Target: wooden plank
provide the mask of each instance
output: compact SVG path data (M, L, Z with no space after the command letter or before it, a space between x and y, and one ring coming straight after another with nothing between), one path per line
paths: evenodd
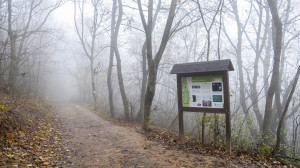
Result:
M182 107L182 111L187 112L198 112L213 113L226 113L227 110L225 108L223 109L219 108L221 109L212 108L208 108L194 107Z
M186 63L180 64L175 64L172 69L170 73L173 74L184 74L191 73L206 72L225 71L230 71L234 70L230 59L226 59L224 60L220 60L201 62Z

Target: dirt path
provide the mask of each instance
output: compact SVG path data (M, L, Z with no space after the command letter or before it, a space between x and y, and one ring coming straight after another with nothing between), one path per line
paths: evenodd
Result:
M165 167L235 167L220 158L198 155L177 150L172 150L166 149L160 144L146 140L141 134L137 132L135 128L122 127L114 125L110 122L103 119L81 106L77 105L67 105L65 106L61 106L58 112L58 117L63 125L63 144L70 150L65 158L63 162L63 167L143 167L156 167L154 168Z

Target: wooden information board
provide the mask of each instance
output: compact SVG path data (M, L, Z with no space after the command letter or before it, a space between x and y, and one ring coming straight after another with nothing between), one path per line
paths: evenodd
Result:
M228 152L231 153L231 134L230 111L229 79L228 71L233 71L234 69L230 60L226 59L228 60L224 60L201 62L190 63L180 64L175 64L172 69L170 73L173 74L177 74L177 83L178 101L179 123L179 142L184 144L184 133L183 116L183 112L194 112L217 113L222 113L226 115L226 143Z

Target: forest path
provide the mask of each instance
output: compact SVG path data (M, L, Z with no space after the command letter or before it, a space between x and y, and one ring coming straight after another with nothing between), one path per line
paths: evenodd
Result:
M145 139L143 135L137 132L135 128L117 126L110 122L103 119L80 105L68 104L69 105L60 106L57 113L58 119L62 122L63 132L63 143L66 148L70 150L64 160L62 164L63 167L140 167L153 167L157 168L162 167L234 167L227 163L223 159L214 157L200 155L191 153L187 153L183 151L166 149L163 145Z

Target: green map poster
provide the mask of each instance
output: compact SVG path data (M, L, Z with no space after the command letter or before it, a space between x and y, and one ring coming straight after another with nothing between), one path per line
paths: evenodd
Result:
M189 92L187 80L187 77L183 77L182 80L182 99L183 107L189 107L189 103L190 101L189 96Z
M211 108L216 108L223 109L224 107L224 98L223 81L223 77L221 76L199 76L195 77L183 77L181 78L182 92L182 106L185 107Z

